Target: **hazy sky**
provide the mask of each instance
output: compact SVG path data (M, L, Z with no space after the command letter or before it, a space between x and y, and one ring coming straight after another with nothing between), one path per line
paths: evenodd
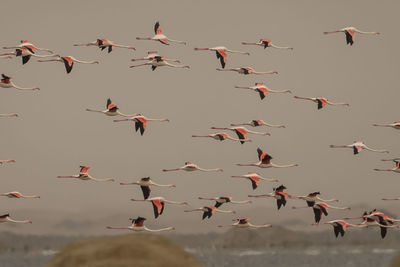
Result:
M156 227L175 225L178 231L212 231L221 223L230 223L233 217L250 216L255 224L267 222L278 223L301 217L312 223L312 210L293 211L290 206L305 204L300 201L290 201L287 207L278 212L272 199L257 200L251 205L224 205L223 209L236 209L238 216L218 214L210 220L202 222L200 213L182 213L188 207L167 206L165 214L154 222L151 203L133 203L128 199L142 197L139 186L121 187L118 182L135 181L148 175L157 183L176 183L177 188L153 188L152 196L160 195L171 200L187 200L192 209L213 203L197 200L199 196L231 195L238 200L247 199L247 195L269 193L277 183L264 182L253 192L248 181L231 179L230 176L255 171L265 177L276 177L288 188L287 193L303 195L313 191L321 191L323 198L340 198L339 205L384 207L399 215L398 203L385 203L380 198L399 196L400 177L393 173L376 173L373 168L393 168L392 162L380 162L382 158L400 156L399 131L389 128L372 127L373 122L390 123L398 120L398 75L399 71L398 32L400 4L396 1L113 1L38 1L34 3L4 0L0 22L3 27L0 47L17 45L22 38L66 56L70 55L83 60L100 60L98 65L76 64L69 75L61 63L38 63L35 58L22 67L20 58L0 59L1 72L13 77L16 84L27 87L39 86L41 91L20 91L1 88L0 113L18 112L20 118L1 118L0 159L11 158L18 162L0 167L0 189L5 192L16 190L26 194L40 194L41 200L2 199L1 210L20 220L28 217L35 222L30 226L18 226L18 232L32 233L63 232L54 225L67 218L77 222L95 222L90 228L97 233L110 233L103 228L108 224L127 225L129 217L141 215L149 218L149 225ZM259 118L274 124L285 124L287 129L253 128L258 131L269 130L272 136L250 136L252 143L220 142L210 139L194 139L190 135L214 133L210 126L223 127ZM123 113L141 113L151 118L170 118L170 123L149 123L144 137L135 132L132 123L112 123L113 117L87 112L85 108L104 109L108 96L118 105ZM194 47L220 46L247 51L252 55L229 54L227 68L249 66L260 71L277 70L280 74L258 76L216 71L219 65L214 52L194 51ZM152 49L170 58L178 58L191 69L158 68L154 72L148 67L129 69L130 59L143 56ZM277 164L298 163L299 167L287 169L263 169L239 167L234 163L257 162L257 146L272 155ZM116 177L116 183L97 183L86 181L56 179L57 175L78 174L79 165L90 165L93 177ZM98 38L106 38L122 44L135 46L137 50L116 49L110 54L95 47L73 47L74 43L90 42ZM391 150L389 155L364 151L355 157L350 150L329 149L329 144L350 144L356 140L362 140L371 147ZM351 25L366 31L380 31L380 36L358 35L352 47L346 45L344 33L324 36L323 31L340 29ZM171 38L187 41L187 45L172 44L168 46L152 41L137 41L136 37L152 36L155 21L159 21L165 34ZM162 169L182 166L186 160L205 168L223 167L224 173L162 173ZM290 89L294 94L270 94L262 102L256 92L234 89L234 85L251 86L256 82L265 82L272 90ZM351 107L327 107L318 111L315 103L293 99L294 95L313 97L320 96L335 102L349 102ZM291 51L240 45L242 41L254 42L262 38L271 39L276 45L293 46L295 50ZM327 219L334 219L359 212L333 212ZM85 229L77 227L74 233L87 233ZM9 231L11 226L0 225Z

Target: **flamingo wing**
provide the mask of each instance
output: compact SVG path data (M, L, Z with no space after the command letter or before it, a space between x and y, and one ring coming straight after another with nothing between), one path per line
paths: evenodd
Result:
M161 38L163 39L159 39L160 42L166 45L169 45L169 43L167 39L165 38Z
M324 99L318 98L317 100L318 106L318 110L324 108L327 103L328 102Z
M336 238L337 238L339 234L341 231L340 232L340 227L341 226L337 225L332 226L334 227L334 233Z
M162 202L158 199L156 199L151 201L152 203L153 208L154 212L154 215L156 219L162 214L163 208L163 202Z
M239 139L241 139L240 143L243 144L246 142L241 140L245 140L247 137L247 133L244 129L238 128L236 130L235 128L235 133L236 133Z
M353 146L353 151L354 155L359 154L360 151L361 153L362 147L360 146Z
M352 30L346 30L345 32L346 36L346 40L347 44L353 45L353 44L355 40L355 32Z
M29 55L25 56L22 56L22 64L25 64L30 60L31 56Z
M262 101L266 96L268 91L264 88L258 88L256 90L259 94Z
M250 181L251 181L253 190L255 190L258 186L259 182L259 178L252 176L253 177L249 177Z
M2 214L4 215L0 215L0 219L5 219L3 218L9 217L9 214Z
M146 199L149 197L151 190L149 186L140 186L145 200Z
M216 51L217 60L218 59L219 59L221 64L222 68L226 68L225 67L227 60L227 55L223 49L220 49Z
M319 223L321 219L322 211L322 210L317 208L313 208L315 220L316 223Z
M387 233L387 228L385 227L380 227L380 231L382 239L385 238L385 237ZM383 225L387 225L385 222Z
M264 49L270 46L271 41L267 39L263 39L260 41L262 41L264 48Z
M161 34L162 34L162 30L160 26L160 22L159 24L158 20L154 26L154 31L156 35Z
M74 64L73 60L69 57L62 57L62 59L64 63L66 70L67 73L70 73Z

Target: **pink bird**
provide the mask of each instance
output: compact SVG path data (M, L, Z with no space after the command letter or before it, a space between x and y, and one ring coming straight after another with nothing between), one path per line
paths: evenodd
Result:
M254 190L259 186L260 180L265 181L274 182L278 182L278 180L276 179L266 178L262 177L258 174L254 172L249 172L248 174L237 176L230 176L233 178L242 178L250 180L252 184L252 189Z
M337 202L340 200L336 199L330 199L326 200L319 197L320 193L318 190L318 192L314 192L307 194L309 195L303 196L293 196L293 198L298 199L305 200L308 206L311 207L315 205L316 201L329 202Z
M215 51L216 53L216 58L220 60L221 66L224 69L227 62L227 52L232 53L236 53L250 55L250 53L246 52L231 50L223 46L217 46L219 47L205 48L194 48L194 50L200 51L198 50Z
M163 56L160 56L157 51L149 51L147 54L147 56L140 58L131 59L131 61L140 61L145 60L150 61L155 60L158 56L158 58L162 58L164 60L173 62L180 63L180 60L176 59L169 59Z
M30 59L32 57L42 58L51 57L55 55L38 55L31 51L29 48L22 47L16 49L15 52L4 53L0 54L0 56L6 57L10 56L14 56L18 57L21 56L22 58L22 63L23 65L27 63Z
M91 167L87 166L80 166L80 172L78 175L66 176L57 176L57 178L77 178L83 180L90 180L98 182L113 182L116 180L112 178L99 179L92 177L88 172Z
M0 165L7 163L13 163L16 161L12 159L7 159L5 160L0 160Z
M136 182L124 183L120 183L120 185L132 185L132 184L140 186L144 197L144 199L148 199L149 196L151 191L150 186L167 187L177 187L173 184L169 184L165 185L158 184L154 182L149 178L151 177L145 177Z
M263 83L255 83L255 86L249 87L234 86L236 87L234 88L244 89L253 90L259 93L260 97L261 101L262 100L266 97L268 93L291 93L291 91L289 90L272 90L266 87L267 86Z
M154 197L152 198L141 200L131 199L131 201L142 201L147 202L145 201L151 202L153 207L154 213L154 215L156 219L161 215L163 214L165 208L165 204L167 203L171 204L184 205L188 205L187 201L179 202L167 200L165 198L161 197Z
M354 45L353 44L355 40L355 33L366 34L375 35L379 35L379 32L367 32L361 31L357 29L354 27L348 27L338 30L326 32L323 33L325 34L329 34L341 32L345 33L346 37L346 43L352 45Z
M19 192L15 191L11 192L5 193L0 194L0 196L5 196L9 198L40 198L40 196L36 195L24 195Z
M308 206L298 207L292 207L292 209L310 208L311 207L313 209L314 213L314 218L316 223L319 223L321 219L322 214L326 215L324 216L328 216L328 214L329 208L343 210L350 210L350 207L339 207L331 206L325 203L319 202L318 203L314 203L312 206L306 205Z
M349 148L353 149L353 151L354 155L358 154L364 149L374 152L383 153L389 153L389 151L385 150L380 150L372 149L367 146L361 141L354 141L354 143L349 145L330 145L331 148Z
M192 137L204 137L213 138L213 139L221 141L228 140L238 141L243 143L246 142L252 142L252 140L248 139L242 140L244 139L236 139L232 137L227 134L222 132L220 132L216 133L207 135L192 135Z
M280 165L275 164L271 162L272 157L268 154L264 152L259 148L257 149L259 161L260 162L256 163L241 164L239 163L235 165L240 166L251 166L263 168L268 168L272 167L277 168L283 168L294 167L298 166L298 164Z
M247 137L247 133L249 133L261 135L270 135L270 133L268 132L258 132L249 130L244 127L238 127L226 128L228 127L221 128L215 127L211 127L211 129L222 130L228 130L232 131L236 133L241 143L242 144L243 144L248 140Z
M265 39L260 39L259 42L255 43L249 42L242 42L242 45L255 45L264 47L264 49L268 47L279 49L293 50L293 47L282 47L274 45L271 40L267 39L263 38Z
M145 38L138 37L135 39L140 40L152 40L161 42L162 44L169 45L169 42L175 42L177 43L186 45L186 42L182 41L176 40L171 39L164 35L159 22L157 21L154 27L155 36L151 37L143 37Z
M225 69L217 68L218 71L234 71L239 73L240 74L248 75L249 74L254 74L258 75L267 74L278 74L278 72L274 70L275 71L259 72L256 71L250 67L241 67L239 68L233 68Z
M28 220L18 221L11 218L10 219L10 215L8 213L6 214L0 215L0 223L8 222L17 223L21 223L25 224L26 223L30 223L31 225L32 221L30 220Z
M390 124L373 124L373 126L384 127L391 127L398 130L400 129L400 121L395 122Z
M14 84L11 79L13 79L12 78L4 74L1 74L2 77L0 81L0 87L5 88L14 88L20 90L40 90L40 88L38 87L26 88L20 87Z
M192 212L199 211L203 212L202 220L204 220L206 218L211 218L212 216L215 212L224 213L230 213L235 214L235 211L229 210L222 210L215 208L217 207L211 206L205 206L203 207L191 210L186 210L183 212Z
M207 200L216 201L214 207L218 208L222 205L226 203L239 204L245 204L252 203L252 201L250 200L241 201L237 201L233 200L232 196L222 196L220 197L214 197L210 198L204 197L199 197L200 200Z
M67 73L69 73L71 72L74 65L74 63L89 64L99 64L99 61L85 61L79 60L71 56L65 56L63 57L57 54L52 56L58 58L46 60L38 60L38 62L60 62L64 63L65 68Z
M140 134L143 135L146 129L147 123L149 121L170 122L168 121L170 120L166 118L160 119L156 119L148 118L144 116L139 113L138 112L135 116L126 119L114 120L114 122L130 121L134 121L135 123L135 129L136 133L139 129L140 130Z
M21 40L19 45L18 46L4 47L2 48L5 49L19 49L24 48L28 49L31 53L35 54L36 52L36 50L41 51L45 51L50 53L53 54L53 51L49 49L44 48L40 48L36 46L27 40Z
M166 57L162 56L155 56L155 57L145 63L136 65L131 65L130 68L138 67L143 66L151 66L153 72L157 67L159 67L166 66L176 68L185 68L189 69L190 67L187 65L178 65L172 64L167 61Z
M251 120L250 122L234 124L231 124L231 126L236 126L234 127L241 126L251 126L253 127L264 126L276 128L285 128L285 125L276 125L268 123L262 120Z
M89 43L83 44L74 44L74 46L97 46L102 50L106 49L107 47L109 54L113 49L114 47L123 48L129 49L136 50L135 48L136 47L117 44L115 42L105 39L96 39L98 40Z
M394 158L392 159L384 159L381 161L393 161L395 163L395 167L391 169L373 169L376 171L390 171L398 173L400 173L400 158Z
M170 227L159 229L155 229L157 230L150 229L143 225L146 218L144 218L139 216L138 218L134 219L128 219L132 221L132 225L127 227L114 227L108 226L105 228L110 229L117 229L130 230L140 232L140 231L157 232L175 230L175 228L174 227Z
M164 172L174 171L178 171L181 170L190 172L195 171L211 172L215 171L218 172L218 171L222 172L224 170L220 168L208 169L204 169L199 167L195 164L190 162L185 162L185 165L181 167L173 169L163 169Z
M230 227L232 226L240 228L265 228L272 227L272 225L270 224L258 225L254 225L249 222L250 218L240 218L233 220L237 222L234 223L229 225L218 225L218 227Z
M138 115L139 114L128 115L124 114L119 111L119 109L115 103L109 98L108 97L105 110L101 110L85 109L87 110L85 111L102 113L108 116L114 116L119 115L125 117L130 117Z
M326 222L318 223L311 224L314 225L319 225L328 224L333 226L334 230L334 234L336 238L339 236L339 232L342 237L343 237L348 227L364 228L366 226L351 224L342 220L334 220Z
M283 185L278 186L280 187L274 188L273 187L273 192L271 193L260 195L248 195L248 197L263 198L267 198L272 197L276 199L277 201L277 209L279 210L281 207L286 205L288 199L293 197L290 195L283 191L286 189L288 189Z
M347 103L337 103L331 102L325 98L319 97L312 98L308 97L302 97L294 96L294 98L298 99L309 100L314 102L318 104L317 105L318 110L323 108L324 107L328 104L328 105L339 106L339 105L344 106L349 106L349 104Z

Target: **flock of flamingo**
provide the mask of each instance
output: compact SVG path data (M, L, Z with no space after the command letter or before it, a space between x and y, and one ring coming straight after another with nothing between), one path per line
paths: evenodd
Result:
M247 196L251 198L275 198L278 210L286 206L288 200L304 200L307 205L303 207L292 206L293 209L309 208L313 209L315 225L331 224L336 237L344 235L348 227L363 228L375 226L380 228L382 239L386 234L388 228L400 228L397 224L400 220L392 218L378 210L366 211L360 216L321 222L323 216L328 216L330 209L347 210L351 207L338 207L326 203L338 202L338 199L322 199L319 192L315 192L302 196L287 194L284 184L273 188L271 193ZM28 41L24 40L17 46L2 47L6 49L13 49L14 52L0 54L0 58L22 57L22 64L27 64L31 58L39 58L38 62L62 62L67 73L71 72L75 63L88 64L98 64L98 61L89 61L79 60L71 56L62 56L53 52L52 50L38 47ZM203 135L191 135L197 138L210 138L220 141L229 140L242 143L253 141L248 138L248 134L269 135L269 133L249 130L244 126L255 127L268 127L285 128L285 125L273 125L258 119L247 122L233 123L228 127L210 127L211 129L223 131L230 131L236 134L237 139L224 132L219 132ZM189 205L184 201L174 201L168 200L163 197L151 197L151 186L175 188L175 184L158 184L147 176L135 182L121 182L120 185L139 185L143 195L143 199L130 199L135 202L151 202L156 219L164 213L166 204L183 205ZM135 131L143 135L149 121L168 122L167 118L149 118L139 113L133 114L125 114L120 112L118 107L112 100L108 98L105 110L86 109L90 112L102 113L108 116L124 117L113 122L134 121ZM221 67L216 69L220 71L232 71L246 75L253 74L257 75L272 74L278 74L276 70L264 71L255 71L252 67L224 68L228 63L228 53L237 53L249 56L249 52L231 50L223 46L207 48L194 48L195 51L214 51ZM235 215L235 211L220 209L223 204L250 204L252 200L234 200L232 196L220 196L218 197L199 197L200 200L215 202L215 204L192 209L184 210L186 212L202 212L202 220L211 218L215 213L231 213ZM160 55L155 51L149 51L145 57L132 59L132 61L145 61L144 63L130 66L131 69L141 66L151 66L153 72L158 67L166 66L176 68L191 68L186 65L177 65L172 63L180 63L179 59L170 59ZM237 166L267 168L286 168L299 166L295 164L289 164L283 165L272 162L273 157L259 147L257 150L258 160L252 163L238 163ZM122 45L106 39L98 39L95 41L82 44L74 44L74 46L95 46L110 53L116 48L136 50L133 46ZM107 226L108 229L127 229L137 231L148 231L155 232L166 231L176 229L172 227L157 229L149 229L144 225L145 217L130 218L132 225L124 227L115 227ZM148 40L157 41L164 45L174 43L186 45L186 42L168 38L163 32L158 21L154 26L155 35L151 37L137 37L136 40ZM78 175L57 176L60 178L71 178L101 182L114 182L115 178L95 178L89 174L90 166L80 166ZM235 86L235 88L257 91L262 101L269 93L293 93L289 90L271 90L263 83L259 82L252 86ZM231 176L234 178L246 179L251 182L251 190L256 190L261 181L272 182L278 182L277 179L263 177L255 172L248 172L247 174ZM190 162L185 162L184 166L168 169L163 169L164 172L181 171L191 172L195 171L210 172L223 172L221 168L206 169ZM330 148L347 148L352 149L354 154L358 154L364 149L374 152L387 153L387 150L372 149L359 140L347 145L331 145ZM323 33L330 34L341 32L345 33L347 44L353 45L356 33L375 35L379 32L365 32L352 27L347 27L342 29ZM295 99L312 101L317 104L317 109L323 109L326 105L337 106L348 106L348 103L340 102L332 102L325 98L319 97L304 97L294 96ZM262 228L271 227L271 224L254 225L249 222L250 218L240 218L234 220L234 224L220 225L218 227L239 227ZM279 49L293 50L292 47L278 46L268 39L260 39L259 42L241 42L246 46L250 45ZM8 75L2 74L0 86L4 88L14 88L20 90L39 90L38 87L25 88L16 85ZM11 198L41 198L36 195L24 195L16 191L4 193L0 195ZM391 159L383 159L383 161L393 161L396 166L391 169L374 169L378 171L389 171L400 173L400 157ZM11 218L9 214L2 214L0 218L0 222L27 223L32 223L31 220L18 221ZM391 127L395 129L400 129L400 121L390 124L373 124L379 127ZM0 114L1 117L17 117L16 113ZM344 220L360 219L361 223L351 224ZM0 165L16 161L14 160L0 160ZM400 200L400 198L385 198L382 200ZM47 54L37 54L38 50Z

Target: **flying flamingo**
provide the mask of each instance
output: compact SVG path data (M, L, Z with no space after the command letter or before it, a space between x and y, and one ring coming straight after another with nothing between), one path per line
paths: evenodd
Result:
M291 91L289 90L272 90L266 87L267 86L263 83L255 83L255 86L249 87L234 86L236 87L234 88L244 89L253 90L259 93L261 100L263 100L269 92L270 93L291 93Z
M250 218L240 218L233 220L237 222L234 223L229 225L218 225L218 227L227 227L232 226L242 228L265 228L272 227L272 225L270 224L258 225L254 225L249 222Z
M30 41L25 40L21 40L20 43L21 44L17 46L7 47L3 47L3 49L17 49L24 48L28 49L32 54L36 53L36 50L41 51L45 51L50 53L53 54L53 51L49 49L36 47L36 46L29 42Z
M372 149L368 147L361 141L354 141L354 143L349 145L330 145L331 148L349 148L353 149L353 151L354 155L355 155L362 151L362 149L365 149L373 152L384 153L389 153L389 151L385 150L380 150Z
M124 183L120 183L120 185L133 185L131 184L139 185L141 188L144 198L144 199L148 199L149 196L151 191L150 186L167 187L177 187L173 184L164 185L158 184L156 183L151 180L150 177L145 177L136 182Z
M381 223L384 221L386 221L391 224L394 224L394 222L400 222L400 219L396 219L389 216L382 212L375 209L374 209L367 215L365 215L365 217L370 218L372 218Z
M248 174L237 176L230 176L233 178L243 178L248 179L251 181L253 190L254 190L258 187L260 180L268 181L273 182L278 182L278 180L276 179L266 178L262 177L258 174L254 172L249 172Z
M173 230L175 230L175 228L174 227L170 227L159 229L155 229L157 230L150 229L145 226L144 225L144 221L147 219L139 216L138 218L134 219L128 219L132 221L132 225L127 227L114 227L108 226L105 228L110 229L126 229L134 231L140 231L157 232Z
M215 212L226 213L230 213L235 214L235 211L229 210L222 210L215 208L217 207L211 206L205 206L203 207L191 210L186 210L183 212L190 212L199 211L203 212L202 220L204 220L206 218L210 218Z
M220 197L207 198L205 197L199 197L199 199L204 200L209 200L216 201L215 205L213 205L217 208L218 208L223 204L227 203L238 204L244 204L251 203L253 202L249 200L241 201L234 201L232 197L233 196L222 196Z
M373 126L384 127L391 127L398 130L399 128L400 130L400 121L395 122L390 124L373 124Z
M219 59L221 64L221 67L224 68L227 62L227 54L226 52L234 53L238 53L243 54L250 55L250 53L246 52L231 50L223 46L217 46L219 47L205 48L194 48L194 50L200 50L215 51L217 59Z
M86 111L103 113L104 114L108 116L114 116L118 115L126 117L130 117L138 115L139 114L128 115L124 114L119 111L119 109L115 103L109 98L107 100L106 106L106 110L100 110L86 109Z
M5 193L0 194L0 196L5 196L9 198L40 198L40 196L36 195L24 195L19 192L15 191L11 192Z
M74 63L89 64L99 64L99 61L85 61L79 60L71 56L69 56L61 57L60 55L56 54L57 55L53 55L53 57L58 57L54 59L44 60L38 60L38 62L51 62L53 61L60 62L64 63L66 70L67 73L70 73L72 70Z
M254 74L258 75L267 74L278 74L278 72L274 70L275 71L259 72L256 71L250 67L239 67L241 68L236 68L224 69L218 68L215 70L222 71L234 71L239 73L240 74L248 75L249 74Z
M397 165L394 168L390 169L373 169L376 171L394 171L392 172L400 173L400 158L395 158L393 159L384 159L381 161L392 161Z
M16 161L12 159L8 159L6 160L0 160L0 165L7 163L12 163Z
M333 226L334 230L334 234L337 239L338 236L340 232L341 237L342 235L343 237L347 229L347 227L352 227L363 228L367 226L360 225L356 225L346 222L342 220L333 220L331 221L319 223L314 223L311 225L318 225L329 224Z
M152 40L161 42L162 44L169 45L169 42L174 42L186 45L186 42L177 40L170 39L166 36L164 35L159 22L157 21L154 27L155 36L151 37L147 37L143 38L138 37L135 39L140 40Z
M323 108L324 107L328 104L329 105L337 106L341 105L342 106L349 106L349 104L347 103L337 103L331 102L325 98L319 97L312 98L308 97L304 97L294 96L294 98L298 99L309 100L314 102L318 104L317 105L318 110Z
M17 223L32 223L32 221L30 220L16 221L18 220L11 219L9 214L2 214L4 215L0 215L0 223L8 222Z
M90 176L88 172L91 167L87 166L80 166L80 172L78 175L64 176L57 176L57 178L77 178L83 180L90 180L98 182L109 182L107 181L113 182L116 180L112 178L98 179L91 176Z
M21 56L22 58L22 63L23 65L27 63L30 59L31 57L35 57L42 58L51 57L55 55L38 55L31 52L29 48L22 47L16 49L15 52L4 53L0 54L0 56L17 56L15 57Z
M325 203L319 202L318 203L314 203L314 205L310 207L312 207L314 212L315 222L318 223L320 222L322 214L324 214L325 216L329 216L328 215L329 208L343 210L348 210L351 208L349 207L339 207L331 206ZM309 204L308 206L298 207L293 206L292 209L310 208Z
M389 201L396 200L400 200L400 197L396 197L398 198L382 198L382 200Z
M325 34L329 34L341 32L344 32L346 36L346 40L347 44L353 45L353 44L355 40L355 33L366 34L378 35L380 33L378 32L367 32L361 31L357 29L354 27L348 27L338 30L326 32L323 33Z
M164 59L165 60L174 62L179 63L180 63L180 60L176 59L170 59L160 56L157 51L149 51L147 54L147 56L140 58L131 59L131 61L139 61L146 60L148 61L156 59L156 57L159 57Z
M337 199L333 199L325 200L319 197L318 195L320 195L320 192L312 192L305 196L293 196L293 198L304 200L305 200L308 206L308 207L312 207L315 205L316 201L329 202L336 202L340 201Z
M74 44L74 46L97 46L102 50L106 49L107 47L109 54L113 49L114 47L125 48L129 49L136 50L135 48L136 47L117 44L112 41L105 39L96 39L98 40L89 43L83 44Z
M263 198L273 197L274 198L277 200L277 209L279 210L281 207L286 205L288 199L291 198L292 198L292 196L283 191L286 189L288 189L283 185L278 186L280 187L274 188L273 187L273 192L271 193L260 195L248 195L248 197Z
M199 167L195 164L189 162L185 162L185 165L181 167L173 169L163 169L164 172L173 171L178 171L180 170L192 172L190 171L197 171L210 172L217 171L215 172L221 171L222 173L223 169L219 168L209 169L204 169Z
M249 130L244 127L238 127L226 128L211 127L211 129L222 130L227 130L234 131L237 135L240 140L241 144L243 144L247 139L247 133L249 133L261 135L270 135L270 133L268 132L258 132Z
M366 212L364 212L363 216L359 217L349 218L344 218L347 219L363 219L363 221L360 225L367 228L367 227L371 227L376 226L380 227L380 230L382 239L385 238L385 237L387 233L387 228L399 228L399 226L397 225L387 225L387 223L386 221L382 221L383 223L377 221L373 218L367 216L370 215Z
M285 125L276 125L268 123L262 120L252 120L249 122L245 123L231 124L231 126L249 126L256 127L265 125L266 126L276 128L285 128Z
M285 168L298 166L298 164L279 165L275 164L271 162L272 157L268 154L264 152L259 148L257 148L258 155L259 161L258 163L241 164L239 163L235 165L240 166L253 166L263 168L268 168L272 167L277 168Z
M247 142L252 142L252 140L248 139L243 140L241 139L236 139L231 137L227 134L222 132L220 132L216 133L207 135L192 135L192 137L204 137L213 138L213 139L221 141L228 140L238 141L242 143Z
M130 121L134 121L135 123L135 129L136 133L140 128L140 134L143 135L145 131L147 124L148 120L149 121L169 122L169 119L165 118L161 119L155 119L147 118L139 113L134 116L130 118L117 120L114 120L114 122Z
M271 40L267 39L263 38L265 39L260 39L259 42L255 43L247 42L242 42L242 45L256 45L264 47L264 49L268 47L270 47L278 49L282 49L293 50L293 47L282 47L274 45Z
M131 65L130 68L132 68L142 66L151 66L153 72L157 67L165 66L177 68L191 68L187 65L177 65L167 62L166 58L162 56L155 56L154 58L145 63L136 65Z
M2 74L2 77L0 81L0 87L5 88L14 88L20 90L40 90L40 88L38 87L26 88L20 87L16 85L11 81L11 77L8 76L4 74Z
M8 114L0 114L0 117L18 117L18 114L16 113L12 113Z
M166 202L167 203L171 204L184 205L188 205L188 203L184 201L183 202L179 202L167 200L165 198L161 197L153 197L155 198L151 198L142 200L131 199L131 201L142 201L147 202L145 201L151 202L153 207L155 219L156 217L156 219L160 216L158 215L162 215L165 207Z

